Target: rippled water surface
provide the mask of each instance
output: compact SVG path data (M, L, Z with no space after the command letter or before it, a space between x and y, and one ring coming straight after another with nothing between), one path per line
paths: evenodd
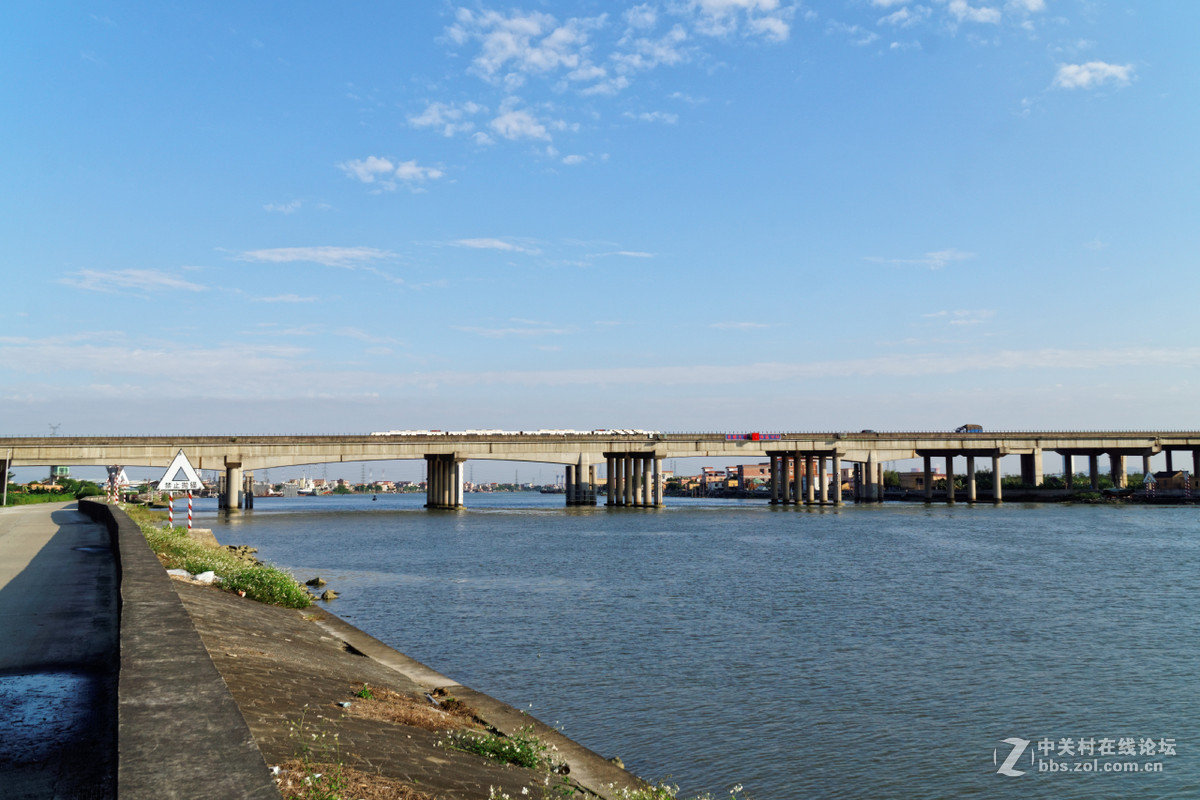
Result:
M223 543L249 544L302 579L320 574L341 594L332 610L386 642L456 680L529 711L604 756L620 755L629 769L649 779L670 776L685 797L706 790L722 796L738 782L755 798L1200 797L1200 562L1200 509L1185 507L887 505L821 510L770 507L760 502L677 501L660 510L564 509L561 495L468 495L466 512L427 512L421 496L275 499L227 521L204 509L200 515ZM1102 740L1134 739L1139 752L1152 737L1155 755L1101 755ZM1060 756L1061 739L1095 739L1094 756ZM1005 738L1030 741L1008 777L997 772L1014 747ZM1126 762L1163 764L1160 774L1104 772ZM1038 745L1052 738L1055 752L1040 752Z

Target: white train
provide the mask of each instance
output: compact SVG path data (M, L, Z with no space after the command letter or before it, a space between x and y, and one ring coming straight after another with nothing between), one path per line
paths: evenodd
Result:
M527 431L511 431L495 429L470 429L459 431L423 430L392 430L371 432L370 436L531 436L615 435L624 436L658 436L660 432L637 429L595 429L588 431L569 429L542 429Z

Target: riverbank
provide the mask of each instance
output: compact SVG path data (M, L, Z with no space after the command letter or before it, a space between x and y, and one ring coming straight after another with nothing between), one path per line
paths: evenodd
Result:
M321 608L293 609L271 606L167 574L132 521L119 509L88 502L84 510L99 521L107 518L119 553L122 604L118 739L120 758L118 784L122 797L270 796L269 767L281 781L304 784L304 763L327 776L331 767L356 772L370 785L355 789L354 797L445 798L449 800L488 798L494 790L521 797L614 797L614 788L640 785L634 776L522 712L426 668ZM451 728L448 697L469 708L479 727L509 736L530 727L566 767L557 773L509 766L445 746L448 740L440 722ZM426 711L426 715L397 716L396 706ZM355 695L365 688L381 701ZM421 716L435 723L415 722Z

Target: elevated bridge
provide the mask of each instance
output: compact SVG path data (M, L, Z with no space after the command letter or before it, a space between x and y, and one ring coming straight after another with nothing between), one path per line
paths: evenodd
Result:
M828 495L829 475L840 476L843 462L855 465L855 500L870 501L882 499L882 464L887 461L924 458L926 498L931 497L932 459L945 459L945 477L954 479L954 458L965 458L969 501L975 499L974 475L976 459L990 459L993 475L999 475L999 458L1018 454L1025 484L1041 483L1043 454L1050 451L1064 457L1064 473L1069 483L1075 457L1088 457L1093 488L1098 476L1097 457L1108 456L1115 484L1123 485L1126 459L1140 457L1147 472L1150 456L1165 452L1170 466L1173 454L1191 452L1191 473L1200 473L1200 431L889 432L664 433L649 431L456 432L407 431L375 434L279 436L275 435L62 437L0 437L0 467L21 466L119 465L167 468L181 448L196 468L224 472L226 487L241 487L252 470L302 465L383 460L425 459L427 463L427 506L460 507L463 500L463 462L474 459L563 464L567 469L567 504L595 502L596 466L605 463L607 502L611 505L652 506L662 504L662 460L703 457L729 461L770 460L774 503L841 503L841 491ZM230 491L225 505L241 508L240 492ZM1002 500L998 480L991 499Z

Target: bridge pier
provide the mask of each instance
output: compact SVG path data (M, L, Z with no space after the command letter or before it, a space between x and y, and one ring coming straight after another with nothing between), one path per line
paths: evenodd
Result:
M1068 451L1062 452L1063 464L1063 474L1064 488L1069 491L1072 489L1074 476L1074 455Z
M1115 488L1125 488L1128 484L1126 466L1126 457L1119 454L1109 453L1110 469L1110 476Z
M1002 477L1000 471L1000 453L996 452L992 456L993 490L993 504L999 504L1002 502Z
M654 453L609 452L603 454L609 464L608 487L607 491L608 505L630 507L661 507L663 503L662 458Z
M252 471L244 471L241 462L226 462L223 483L218 492L218 507L227 511L248 510L253 508Z
M426 491L426 508L445 509L460 509L464 507L463 498L463 469L464 459L460 459L454 454L429 454L425 456L427 468Z
M595 465L587 464L585 458L581 455L577 465L565 464L565 498L567 506L596 506L596 470Z
M954 504L956 500L955 495L953 457L952 453L945 456L946 468L946 500L947 504Z
M976 492L975 460L973 455L968 454L966 457L966 478L967 502L974 505L977 501Z
M1021 467L1021 483L1030 488L1036 488L1044 481L1041 450L1036 448L1032 453L1020 455Z
M1099 490L1099 478L1098 457L1095 453L1088 456L1089 462L1090 488L1094 492Z

